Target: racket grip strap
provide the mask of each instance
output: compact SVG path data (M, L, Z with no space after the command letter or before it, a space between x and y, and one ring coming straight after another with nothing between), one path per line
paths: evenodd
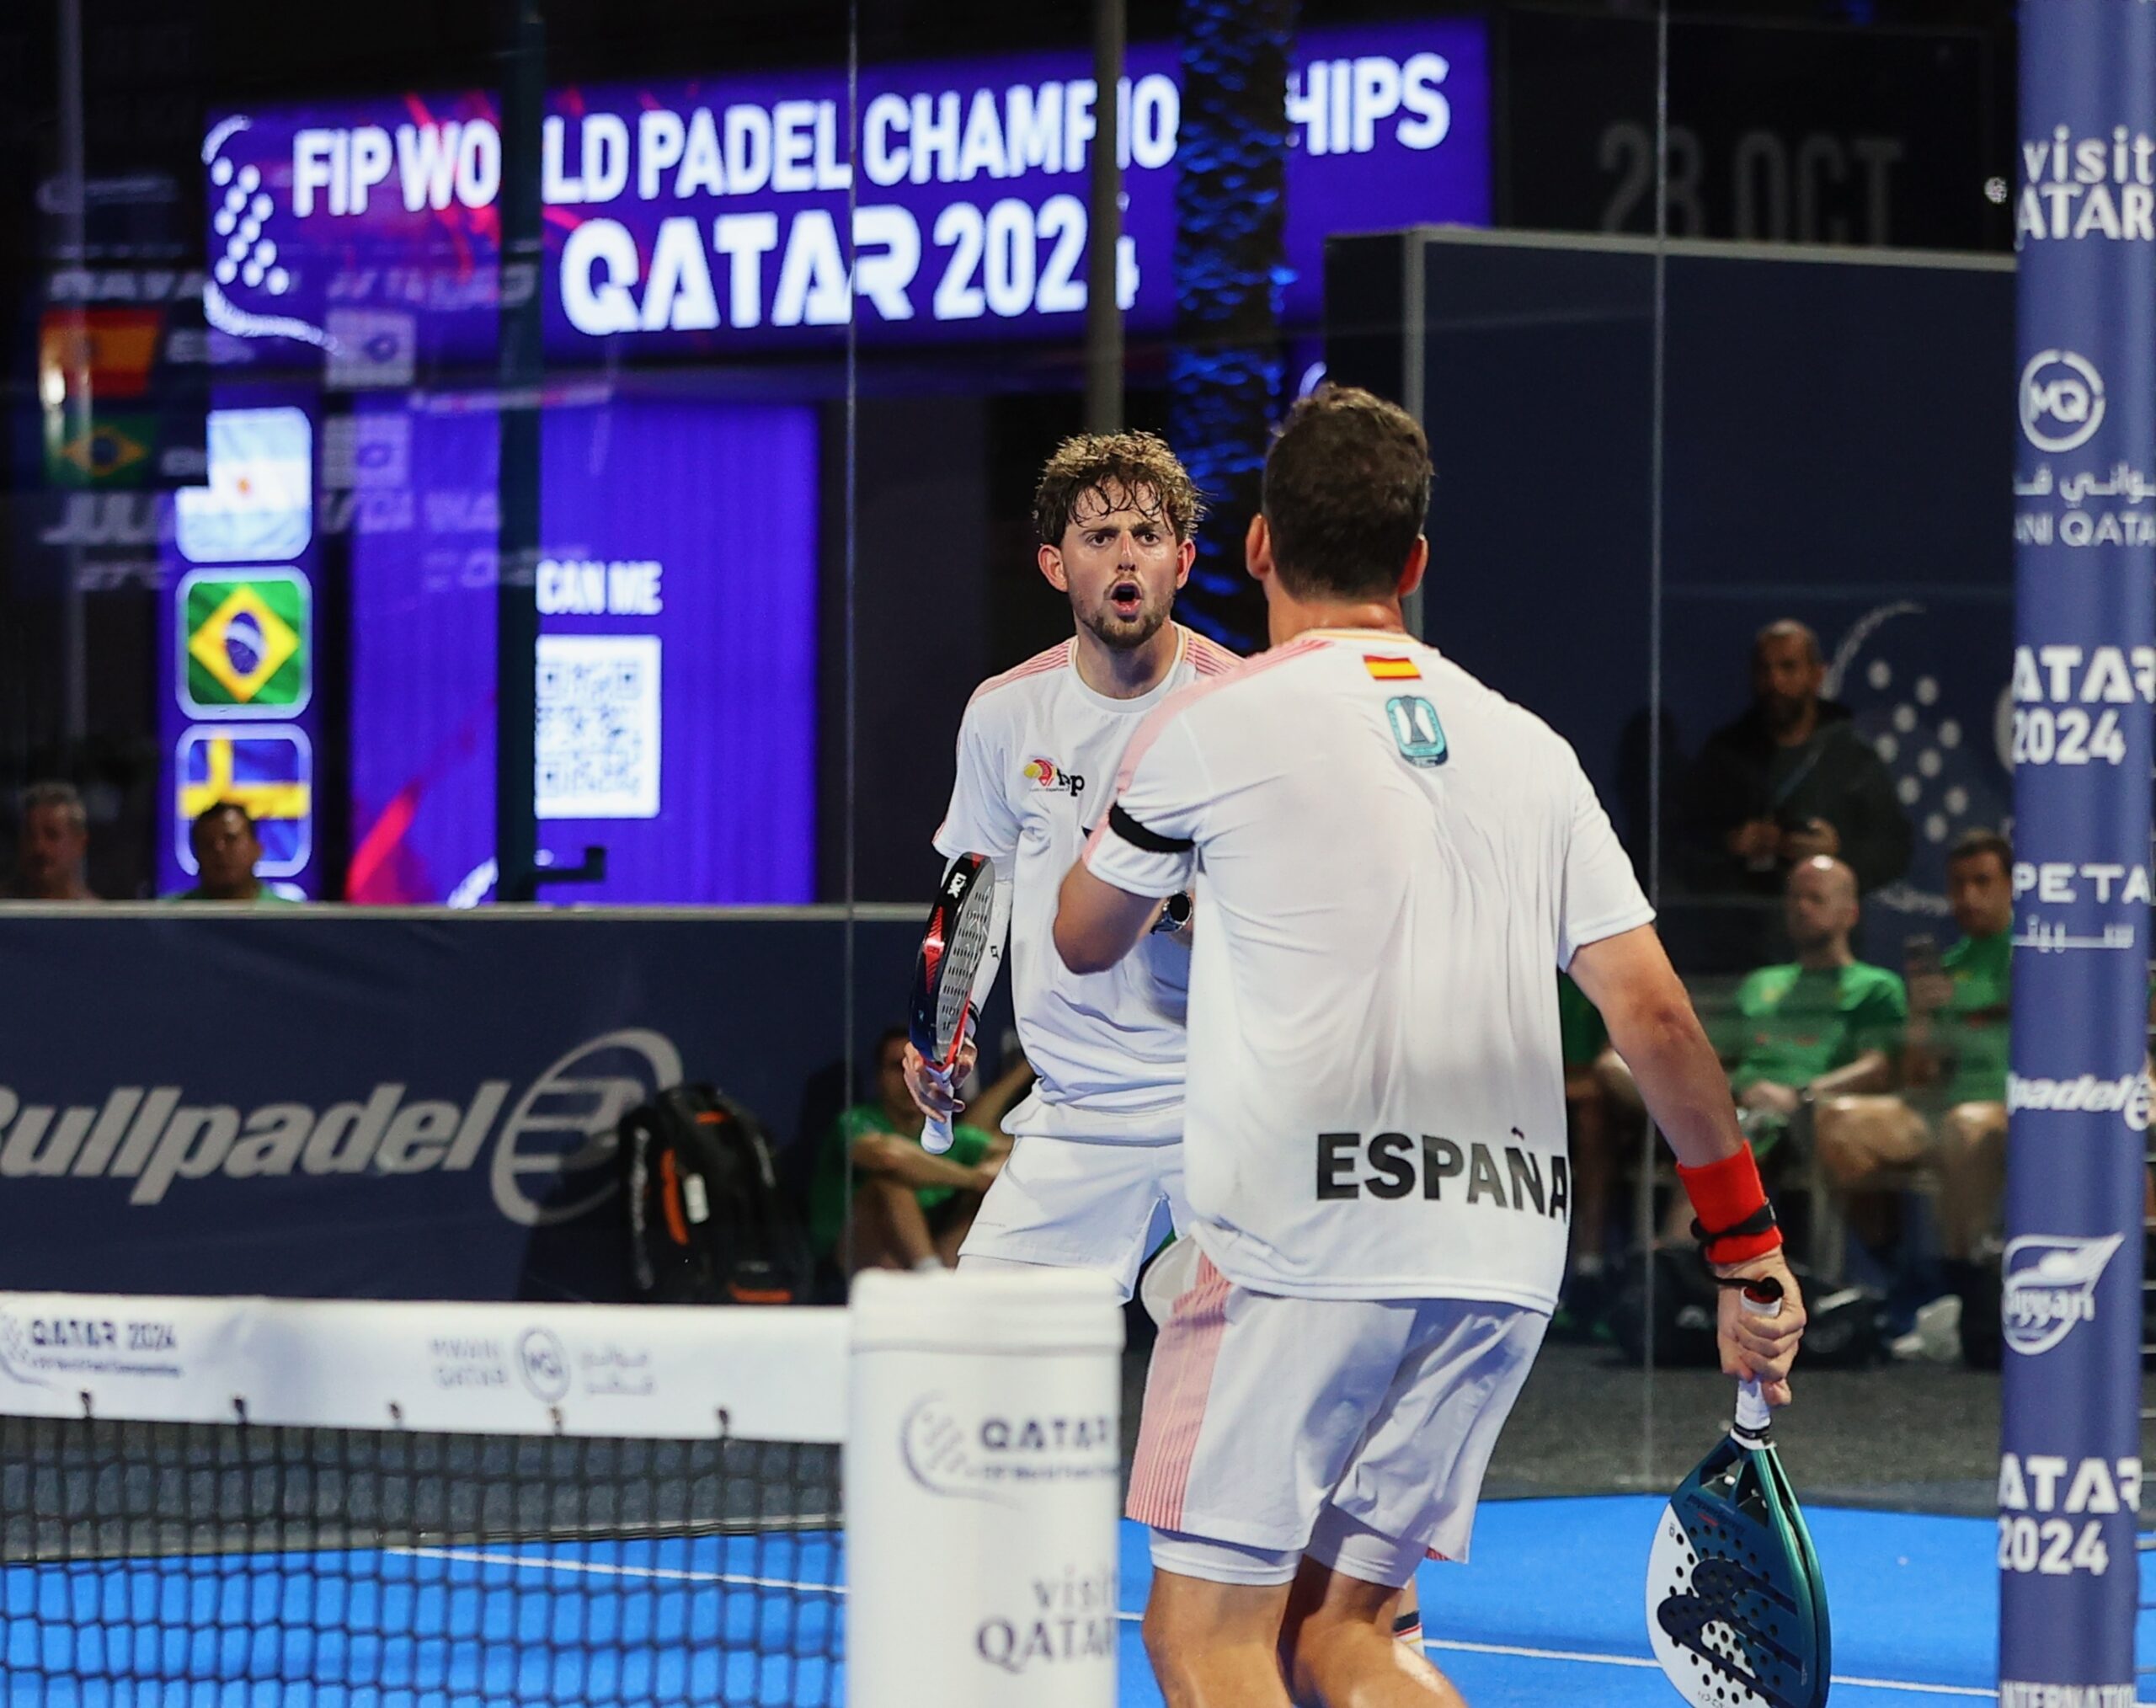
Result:
M1678 1162L1676 1170L1696 1215L1691 1230L1707 1262L1719 1267L1744 1262L1780 1248L1784 1241L1749 1145L1743 1145L1732 1156L1695 1169Z
M1758 1381L1740 1382L1735 1418L1736 1428L1748 1436L1764 1437L1771 1428L1771 1414Z

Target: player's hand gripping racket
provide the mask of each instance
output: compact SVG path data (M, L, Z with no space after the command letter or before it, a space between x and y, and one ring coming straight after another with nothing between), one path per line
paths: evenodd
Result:
M918 956L909 1012L910 1039L930 1067L947 1081L960 1054L970 1019L993 981L1001 953L1004 912L998 905L1000 888L993 864L986 857L969 853L953 859L930 912ZM949 1116L930 1113L921 1137L923 1148L934 1155L947 1152L953 1141Z
M1773 1444L1769 1409L1755 1380L1740 1385L1735 1427L1681 1483L1659 1520L1646 1577L1646 1613L1652 1652L1681 1695L1696 1708L1818 1708L1827 1701L1830 1673L1830 1632L1825 1588L1811 1539ZM1744 1289L1743 1307L1764 1316L1779 1314L1781 1284L1767 1277Z

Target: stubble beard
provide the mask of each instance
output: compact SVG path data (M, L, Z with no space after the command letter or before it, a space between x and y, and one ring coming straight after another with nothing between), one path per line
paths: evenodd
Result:
M1145 647L1166 625L1171 615L1171 606L1165 602L1157 606L1143 603L1136 617L1122 618L1105 601L1092 611L1081 614L1078 621L1100 643L1114 652L1132 652Z

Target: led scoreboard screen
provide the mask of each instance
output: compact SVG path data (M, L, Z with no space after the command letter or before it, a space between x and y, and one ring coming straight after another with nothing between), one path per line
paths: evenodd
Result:
M554 90L547 99L542 145L547 348L556 360L590 358L600 339L659 354L814 344L856 314L866 336L886 342L1077 334L1086 309L1088 171L1097 96L1078 54L1034 54L972 61L863 67L853 130L841 68ZM237 336L295 339L328 351L333 376L488 352L497 307L502 146L494 96L471 90L226 114L206 137L213 324ZM1315 323L1325 235L1422 222L1487 223L1490 208L1489 87L1484 25L1473 19L1305 32L1284 92L1292 148L1288 173L1286 312L1291 322ZM1127 203L1118 272L1131 328L1156 334L1171 327L1181 74L1171 46L1134 45L1117 98Z
M552 379L542 425L536 798L543 862L574 865L590 842L608 848L606 882L552 894L572 900L776 903L814 899L820 439L811 401L697 398L676 384L590 376L626 356L673 362L828 350L851 316L865 344L1079 337L1086 312L1088 180L1097 99L1087 56L1050 53L863 67L851 109L843 67L552 90L539 136L545 259L536 280L502 269L498 205L505 168L497 97L477 89L281 104L215 115L202 147L209 225L205 308L221 366L209 481L164 548L165 887L193 881L187 821L214 798L243 798L264 826L265 873L293 894L322 894L316 743L333 727L350 731L323 775L349 793L343 893L370 902L476 902L491 894L497 423L489 393L504 290L539 291ZM1326 236L1422 222L1487 223L1491 206L1488 50L1479 19L1305 31L1283 92L1289 131L1282 307L1289 326L1317 325ZM1182 93L1174 48L1137 45L1116 93L1126 200L1117 268L1128 326L1140 337L1171 331ZM325 723L316 690L322 542L343 533L342 648L328 649L348 715Z

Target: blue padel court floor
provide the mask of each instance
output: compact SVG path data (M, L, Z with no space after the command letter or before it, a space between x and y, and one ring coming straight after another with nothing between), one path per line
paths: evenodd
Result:
M0 1577L12 1617L0 1636L1 1703L21 1708L472 1708L549 1702L819 1703L835 1699L827 1664L757 1657L759 1648L818 1648L843 1608L828 1538L814 1535L500 1545L338 1556L349 1567L325 1572L323 1556L261 1555L190 1582L173 1561L14 1566ZM1477 1520L1473 1565L1427 1567L1420 1580L1431 1654L1476 1708L1534 1705L1667 1705L1678 1700L1647 1656L1641 1585L1659 1498L1611 1497L1487 1503ZM1992 1697L1997 1587L1992 1522L1819 1508L1808 1514L1832 1596L1836 1701L1854 1708L1903 1708ZM1143 1530L1124 1525L1121 1704L1158 1708L1135 1623L1150 1577ZM458 1664L479 1624L482 1587L546 1587L487 1619L490 1663L483 1677ZM715 1582L768 1593L714 1598L691 1592ZM524 1663L504 1652L515 1635L534 1643ZM314 1682L295 1687L261 1682L265 1670ZM2156 1629L2144 1615L2141 1652L2156 1656ZM65 1682L69 1672L136 1682Z

